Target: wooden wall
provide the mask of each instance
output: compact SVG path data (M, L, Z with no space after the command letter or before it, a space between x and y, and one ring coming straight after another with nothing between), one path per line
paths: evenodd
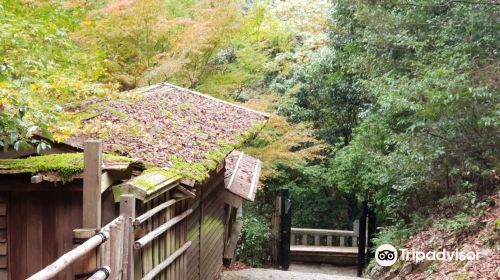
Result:
M202 276L202 279L212 280L217 278L222 268L224 244L224 230L225 218L223 195L222 195L225 189L222 181L209 187L213 188L213 190L208 190L210 193L205 197L204 195L201 205L202 209L200 241L200 272Z
M82 213L81 200L82 202L82 192L57 188L52 191L32 191L28 192L14 191L2 194L8 197L8 220L7 224L8 232L9 272L11 280L17 280L24 279L50 264L60 256L73 248L73 229L81 227ZM75 272L69 269L60 274L56 279L73 279Z
M186 225L187 227L187 239L192 242L192 244L185 254L188 268L187 275L188 280L200 280L200 229L201 209L200 205L201 200L197 198L195 199L191 199L187 201L188 207L194 209L193 213L188 217ZM196 193L199 194L201 193L201 189L198 185Z
M8 267L8 231L7 225L8 219L7 213L8 207L8 193L0 193L0 280L8 279L8 272L9 274Z

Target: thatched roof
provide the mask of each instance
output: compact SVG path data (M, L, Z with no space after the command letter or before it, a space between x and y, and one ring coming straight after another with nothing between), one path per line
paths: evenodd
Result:
M83 148L83 142L87 139L103 139L103 147L105 152L121 155L151 163L156 166L167 168L180 164L188 165L193 164L210 164L221 161L232 149L253 136L268 119L265 114L169 84L164 83L123 93L122 98L110 100L101 100L86 104L79 109L83 117L83 129L64 143L77 148Z

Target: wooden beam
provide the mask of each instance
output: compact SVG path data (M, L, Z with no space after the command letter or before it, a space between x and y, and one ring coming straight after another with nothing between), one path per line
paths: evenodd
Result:
M82 224L83 228L95 228L97 229L101 227L101 193L102 159L102 145L101 141L93 140L84 142L84 169L83 192L83 222Z

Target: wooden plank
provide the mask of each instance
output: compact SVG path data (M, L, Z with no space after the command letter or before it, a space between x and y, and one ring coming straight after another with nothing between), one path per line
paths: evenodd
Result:
M327 237L327 246L332 246L332 237L333 236L329 235ZM340 237L341 240L343 240L343 237Z
M7 204L5 203L0 203L0 216L5 216L7 213Z
M0 255L7 255L7 243L0 243Z
M338 239L340 239L339 244L341 247L344 246L345 246L345 237L342 236Z
M315 235L314 238L314 245L316 246L320 246L320 237L319 235Z
M0 269L6 269L8 266L8 257L6 256L0 256Z
M84 142L84 152L83 197L83 228L101 228L101 195L102 161L102 141L90 140Z
M30 202L27 206L27 212L26 221L29 226L27 228L26 238L27 246L27 271L28 275L31 275L43 268L43 262L42 258L43 248L43 244L44 242L42 232L43 227L42 220L43 208L43 204L42 197L38 195L34 195L33 197L30 197ZM60 236L55 236L52 238L56 238Z
M304 233L302 233L302 240L301 245L308 245L308 235Z
M10 260L9 268L11 276L15 276L14 279L21 279L26 278L27 274L27 259L26 261L27 244L24 239L25 239L27 226L26 221L27 206L26 197L21 193L11 193L10 213L16 213L16 219L12 218L9 227L9 232L10 236L15 236L19 238L9 238L9 249Z

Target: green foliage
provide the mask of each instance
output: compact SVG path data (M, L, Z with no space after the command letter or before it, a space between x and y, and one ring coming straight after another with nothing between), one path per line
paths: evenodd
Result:
M452 231L461 231L466 229L472 226L473 222L469 216L463 213L462 213L448 219L442 219L436 222L436 227L439 229L447 230Z
M498 9L497 5L476 5L472 3L444 3L440 1L418 1L412 4L401 1L380 4L368 1L351 1L337 0L332 13L331 45L308 66L298 72L295 85L288 90L296 101L288 105L284 112L292 119L305 119L313 121L320 137L334 144L340 142L329 157L327 179L333 188L365 200L370 200L382 220L409 223L413 220L412 213L431 214L435 201L454 194L473 193L481 194L494 191L499 186L494 183L495 171L498 167L499 103L497 76L499 59L497 48L500 38L495 35L499 25L495 19ZM339 136L343 138L343 143L337 140Z
M268 257L270 254L270 241L271 235L269 221L261 216L255 214L251 212L247 212L245 207L244 212L243 227L239 243L237 249L237 254L239 259L249 265L254 266L259 266L268 261Z
M0 3L0 42L0 110L0 130L4 148L11 146L18 148L35 143L40 151L48 145L44 142L33 142L30 138L35 131L51 139L53 133L56 140L66 136L75 125L72 119L61 113L61 107L54 104L65 104L81 100L90 96L101 96L108 92L108 88L97 81L104 75L104 69L101 64L102 58L100 53L87 52L81 49L71 40L70 36L83 16L84 10L80 8L63 8L57 3L49 1L26 2L14 0Z
M290 164L284 163L278 163L275 168L273 175L265 180L266 189L262 190L262 193L265 197L265 201L270 204L274 202L277 191L281 188L288 188L292 205L292 225L296 227L321 228L334 229L352 229L352 223L356 218L358 214L358 205L356 200L352 198L346 197L341 193L332 189L328 181L324 180L324 175L327 171L326 167L301 163ZM261 203L263 197L259 197Z

